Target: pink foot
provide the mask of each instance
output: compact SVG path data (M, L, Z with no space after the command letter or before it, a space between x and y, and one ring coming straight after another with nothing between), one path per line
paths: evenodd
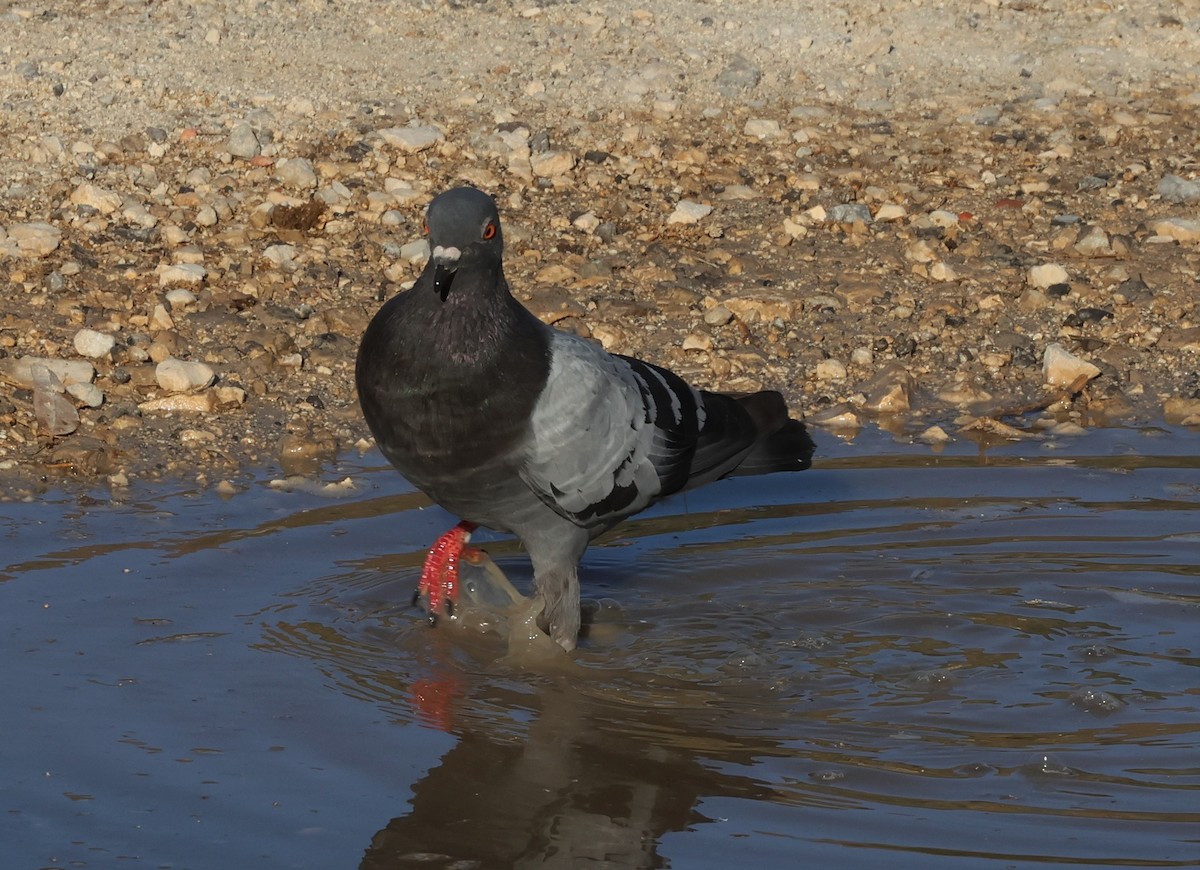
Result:
M458 563L460 558L471 560L478 558L478 550L467 546L472 532L477 528L477 524L467 521L462 521L438 539L431 548L424 564L418 586L413 599L414 606L422 596L426 597L428 614L431 625L435 625L439 614L453 615L453 608L458 596Z

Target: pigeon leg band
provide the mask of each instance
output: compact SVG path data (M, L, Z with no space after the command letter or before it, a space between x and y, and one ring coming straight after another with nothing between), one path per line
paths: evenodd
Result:
M454 605L458 596L458 562L465 552L470 555L467 544L477 525L463 520L439 538L431 548L424 564L414 602L424 595L427 600L427 609L431 624L435 624L439 614L444 612L448 616L452 615Z

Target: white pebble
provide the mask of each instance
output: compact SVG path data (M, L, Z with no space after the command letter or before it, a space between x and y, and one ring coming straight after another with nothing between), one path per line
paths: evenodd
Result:
M549 178L554 178L565 174L574 168L576 161L574 155L569 152L552 150L537 153L530 156L530 167L535 176Z
M57 249L61 241L62 233L58 228L50 224L42 222L33 222L10 225L7 230L8 239L16 244L17 252L24 257L38 258L45 257Z
M73 383L89 383L95 378L95 369L90 362L79 360L64 360L32 356L0 360L0 372L19 386L30 387L34 385L33 371L34 367L43 367L55 375L61 383L68 386Z
M1045 263L1033 267L1029 270L1027 278L1029 285L1041 289L1045 289L1051 286L1068 282L1069 275L1063 266L1053 263Z
M216 375L212 368L201 362L180 360L169 356L157 365L155 371L156 380L161 389L171 393L181 393L206 387L215 381Z
M191 291L182 287L177 287L168 291L165 295L165 300L171 305L172 309L177 309L184 308L196 302L196 295Z
M198 285L203 281L207 273L203 265L188 263L161 266L159 270L159 286L178 285Z
M590 233L594 232L600 224L600 220L591 210L577 217L572 224L578 229Z
M295 246L287 244L276 244L268 246L263 252L262 259L278 268L288 269L295 266L295 259L298 251Z
M423 238L404 244L400 249L400 258L410 263L419 264L426 262L429 259L430 253L429 241Z
M756 119L749 119L745 124L743 130L744 135L761 140L779 138L782 134L780 125L777 121L766 119L754 118Z
M120 195L113 191L105 189L90 183L83 183L74 189L70 196L70 201L76 205L93 208L98 212L105 215L110 214L121 207L122 200Z
M1081 375L1086 375L1089 380L1098 376L1102 372L1095 365L1072 354L1059 343L1050 343L1045 350L1043 360L1043 373L1045 383L1055 386L1069 386Z
M667 224L694 224L710 214L713 210L712 206L688 200L681 200L677 205L674 212L667 219Z
M226 144L226 151L235 157L249 159L258 155L261 150L261 145L257 136L249 124L244 122L239 122L233 126Z
M311 161L304 158L293 158L282 162L276 170L276 175L280 182L295 189L305 190L315 188L318 182L317 176Z
M93 383L73 383L66 386L67 393L87 407L98 408L103 404L104 398L103 392Z
M430 125L399 128L387 128L379 130L377 134L385 144L397 148L402 151L409 153L424 151L444 139L444 135L437 127Z
M829 382L833 382L845 380L847 373L846 369L843 363L835 359L825 359L817 364L815 370L816 376L819 381Z
M73 338L73 344L77 352L82 356L93 359L106 356L115 345L116 341L113 336L90 329L85 328L78 331Z

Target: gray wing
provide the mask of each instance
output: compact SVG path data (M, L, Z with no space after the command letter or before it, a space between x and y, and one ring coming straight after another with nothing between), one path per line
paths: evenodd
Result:
M530 444L522 474L525 483L547 504L576 524L599 531L651 504L660 495L675 491L686 482L698 430L703 421L703 409L698 392L675 377L676 385L669 385L660 370L636 361L610 355L590 341L556 330L550 339L551 361L549 377L532 413Z

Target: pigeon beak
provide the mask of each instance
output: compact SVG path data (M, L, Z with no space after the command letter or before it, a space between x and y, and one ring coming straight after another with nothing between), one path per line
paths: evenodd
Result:
M435 263L434 270L433 285L442 302L446 300L452 283L456 273L456 268L452 267L448 267Z
M445 301L456 273L461 255L459 248L437 245L430 254L434 269L433 285L441 300Z

